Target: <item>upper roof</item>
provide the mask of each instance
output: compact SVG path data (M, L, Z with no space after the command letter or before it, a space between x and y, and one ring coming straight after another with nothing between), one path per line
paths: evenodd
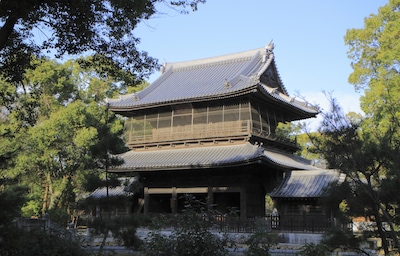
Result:
M292 108L308 113L309 116L314 116L318 113L316 109L309 106L305 103L297 100L289 96L280 78L275 64L273 50L274 46L271 42L267 47L248 51L221 56L191 61L164 64L161 69L162 74L157 80L143 90L139 92L122 96L117 99L108 99L110 109L114 111L126 111L160 105L167 104L176 104L182 102L189 102L210 100L252 93L257 91L274 101L285 104Z
M249 164L261 161L266 162L284 169L319 169L312 165L311 161L305 159L286 152L268 149L247 142L239 145L231 145L191 147L163 150L135 151L131 150L118 156L124 159L124 164L111 168L111 172L150 171L168 170L212 168Z
M276 198L313 198L321 197L330 184L335 183L340 183L344 181L345 175L336 170L315 169L313 170L295 170L288 172L285 178L279 187L274 190L270 195L271 197Z

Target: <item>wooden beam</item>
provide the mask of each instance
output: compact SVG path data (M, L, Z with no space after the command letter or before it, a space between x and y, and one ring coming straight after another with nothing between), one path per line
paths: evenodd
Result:
M179 188L176 187L172 188L148 188L148 193L151 194L172 194L174 189L175 189L177 194L188 193L208 193L210 188L214 193L233 192L240 192L243 190L239 187L199 187Z
M241 192L240 190L240 218L242 219L246 219L247 217L247 195L245 191L245 189L244 188Z
M144 214L148 214L149 212L149 189L148 187L144 187Z
M172 187L172 195L170 204L171 206L171 213L176 214L177 212L177 191L176 187Z

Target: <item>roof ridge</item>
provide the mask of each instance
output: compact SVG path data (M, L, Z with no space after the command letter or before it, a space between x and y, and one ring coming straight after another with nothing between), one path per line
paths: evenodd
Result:
M249 57L245 57L234 59L222 60L213 62L197 64L193 65L178 67L176 68L172 67L172 70L175 72L190 70L194 70L195 69L208 67L217 66L223 64L228 64L246 61L251 60L253 56L247 56Z
M202 65L206 66L217 65L223 63L230 63L242 61L247 60L252 58L256 53L265 51L264 50L264 48L258 48L256 49L222 55L213 57L203 58L195 60L184 61L180 62L166 63L165 65L165 69L171 68L174 70L184 70L185 68L202 66Z

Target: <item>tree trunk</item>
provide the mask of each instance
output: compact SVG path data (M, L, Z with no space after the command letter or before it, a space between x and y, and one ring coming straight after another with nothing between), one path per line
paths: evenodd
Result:
M42 210L41 210L43 215L49 208L50 204L49 204L51 197L50 192L51 184L51 180L50 173L46 173L46 176L45 185L43 199Z
M106 226L105 230L101 244L99 248L98 254L99 256L103 255L103 251L106 241L110 228L109 230L109 221Z
M49 185L46 179L45 185L43 198L43 202L41 212L43 214L47 211L48 207L48 203L49 191Z
M383 205L381 205L381 210L383 213L384 218L385 216L386 221L390 227L390 231L389 232L390 236L393 240L393 243L395 248L399 248L399 241L395 232L394 225L391 217L387 211L386 212L386 207L383 207Z
M64 175L61 182L60 187L58 188L56 193L57 195L52 204L52 207L55 208L59 208L60 206L61 204L61 207L63 202L62 202L65 191L65 188L68 186L66 185L68 181L68 176Z
M388 241L387 240L386 233L383 227L383 224L382 219L379 213L379 211L378 209L374 209L374 214L379 236L381 238L382 242L382 247L384 251L384 255L389 255Z

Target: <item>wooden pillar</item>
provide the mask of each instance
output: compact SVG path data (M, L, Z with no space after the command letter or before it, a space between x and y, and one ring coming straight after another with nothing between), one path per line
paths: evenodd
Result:
M247 218L247 197L246 190L243 188L241 188L240 191L240 218L245 219Z
M207 193L207 207L210 211L212 209L209 209L210 205L212 205L214 201L213 194L213 188L212 186L208 186Z
M172 192L170 201L171 213L176 214L177 212L177 192L176 187L172 187Z
M144 214L148 214L149 212L149 189L148 187L144 187Z

